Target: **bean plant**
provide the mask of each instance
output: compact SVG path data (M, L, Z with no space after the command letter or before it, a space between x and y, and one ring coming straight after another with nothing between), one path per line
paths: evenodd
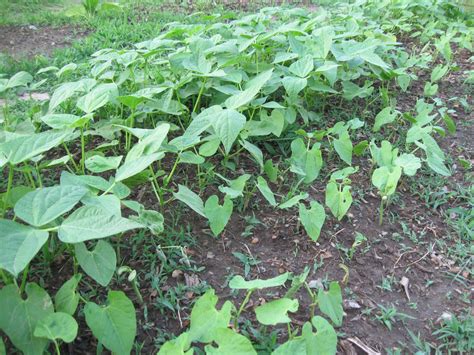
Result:
M179 203L207 222L214 237L221 235L234 214L247 209L257 193L266 208L290 210L299 216L299 225L314 243L324 234L324 224L329 218L346 219L355 199L352 186L366 171L359 168L367 161L372 167L369 178L380 197L380 225L400 182L423 171L448 176L452 173L437 140L456 129L449 110L436 97L438 81L454 67L453 43L472 51L472 33L464 14L448 1L417 0L379 1L366 0L330 9L269 8L228 21L218 15L211 23L193 24L171 23L157 37L120 50L100 49L86 63L44 68L33 75L23 72L0 80L0 93L10 104L17 91L32 90L45 82L53 88L49 101L28 118L11 115L7 104L0 122L0 167L7 183L0 197L0 273L3 283L0 293L0 328L16 348L26 354L41 354L51 346L59 355L62 343L72 343L79 333L78 319L83 319L101 345L116 354L131 353L137 330L135 306L123 291L110 289L114 275L126 272L139 304L143 302L135 270L121 266L120 243L141 229L152 238L165 238L167 215ZM237 307L227 300L219 311L215 307L218 299L212 289L197 300L190 315L190 329L161 347L159 354L193 354L193 344L202 343L207 354L256 353L250 340L238 333L239 319L253 291L284 285L290 274L284 274L272 279L249 281L238 275L229 282L230 289L247 291L244 301ZM334 328L342 324L342 296L338 282L331 283L329 290L311 291L303 277L292 276L295 288L306 287L313 303L311 315L301 329L292 328L288 312L296 312L299 304L293 293L254 308L257 322L267 326L288 324L288 338L273 354L336 354L337 339ZM60 258L69 262L71 276L52 297L31 278L31 270L39 267L38 260L47 265ZM415 107L403 112L396 106L397 94L408 91L421 70L427 70L436 59L442 63L434 68ZM99 305L79 291L85 279L107 289L107 301ZM145 185L155 198L153 207L139 203L134 192ZM318 199L310 186L323 181L325 201ZM351 117L336 114L349 104L353 108ZM403 45L408 39L420 45L410 51ZM315 314L315 305L331 322ZM185 171L196 178L182 178Z

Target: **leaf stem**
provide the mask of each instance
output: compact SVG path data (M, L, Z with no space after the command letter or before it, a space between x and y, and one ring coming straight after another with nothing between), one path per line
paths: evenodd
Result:
M8 165L9 169L8 180L7 184L7 188L5 196L4 196L2 213L1 217L3 218L5 214L9 198L13 180L14 170L12 165L10 164Z
M254 290L255 289L250 289L247 293L234 319L234 328L237 329L238 329L238 320L245 306L248 302Z

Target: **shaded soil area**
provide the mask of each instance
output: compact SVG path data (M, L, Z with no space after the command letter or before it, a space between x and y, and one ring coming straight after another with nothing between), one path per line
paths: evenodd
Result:
M39 26L30 25L26 26L0 26L0 53L6 54L15 58L32 57L39 55L48 56L52 54L55 49L65 47L71 44L73 40L79 39L87 35L89 31L71 26L56 27L48 26Z

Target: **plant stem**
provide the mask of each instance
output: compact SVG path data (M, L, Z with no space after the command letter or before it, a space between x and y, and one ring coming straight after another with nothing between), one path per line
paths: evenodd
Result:
M379 225L381 226L383 223L383 211L384 213L383 197L380 202L379 211Z
M63 147L64 147L77 173L79 171L79 167L78 166L74 160L74 159L72 155L67 147L68 146L64 143L63 142Z
M9 166L9 170L7 186L6 194L5 194L3 202L2 217L3 218L5 214L7 206L8 200L9 200L10 192L12 186L14 171L13 167L10 163Z
M8 277L5 273L3 269L0 268L0 276L4 283L6 285L11 283Z
M237 329L238 329L238 320L245 306L248 302L250 298L250 297L254 290L252 289L248 291L245 298L242 303L234 319L234 328Z
M84 133L84 129L85 128L81 127L81 168L82 174L85 174L85 144Z
M192 113L195 113L199 106L200 101L205 87L206 81L206 79L204 79L197 98L194 106L193 109Z
M133 280L132 285L134 291L138 299L139 304L142 305L144 302L143 298L138 288L136 280Z
M20 289L20 295L22 295L24 291L26 284L27 277L29 269L29 264L28 264L23 271L22 279Z

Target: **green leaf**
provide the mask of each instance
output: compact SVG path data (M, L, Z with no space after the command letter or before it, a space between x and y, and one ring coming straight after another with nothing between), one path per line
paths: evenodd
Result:
M256 185L258 189L269 203L272 207L278 206L273 193L268 185L266 181L263 177L259 176L257 179L257 185Z
M349 132L345 131L339 135L339 138L334 140L333 143L334 148L341 159L349 165L353 164L352 163L352 152L353 148L351 138L350 140Z
M0 144L0 153L3 153L9 163L16 165L47 151L59 145L70 135L71 131L63 131L59 132L55 131L46 131L39 133L25 136L21 136Z
M373 132L378 132L383 125L391 123L397 118L398 114L398 112L394 110L393 111L391 107L386 107L376 115L375 120L375 122L373 128Z
M448 131L450 134L454 134L456 131L456 125L454 121L449 115L445 113L445 114L442 115L442 117L448 130Z
M206 217L204 208L204 204L202 200L199 196L184 185L178 185L178 192L172 194L174 197L184 203L193 210L197 213L204 217Z
M33 81L33 77L28 73L24 71L20 71L11 77L7 82L5 86L5 89L9 89L21 86L28 86L26 85Z
M230 197L232 199L243 196L243 191L247 182L251 176L252 175L246 174L244 174L233 180L228 180L226 179L228 186L228 187L223 186L219 186L219 190L223 193Z
M441 65L437 65L433 70L431 74L431 82L433 83L441 79L448 71L450 66L448 65L443 66Z
M318 293L318 302L319 308L321 312L328 316L333 322L337 326L341 326L342 324L343 315L342 296L340 287L338 283L334 281L330 283L329 290L327 291L320 289Z
M329 322L323 318L319 316L314 316L311 321L312 325L316 328L317 332L315 335L312 331L308 321L303 327L302 334L306 344L306 353L314 355L335 355L337 351L337 336L336 332Z
M54 129L64 129L71 128L76 126L78 122L82 120L82 117L70 114L50 114L43 116L39 119L50 127Z
M292 320L288 317L287 312L297 312L299 305L298 300L294 299L294 300L287 298L282 298L264 304L255 308L255 312L257 320L262 324L267 325L276 325L280 323L288 323Z
M36 227L42 226L54 220L72 209L89 190L82 186L54 186L52 187L42 188L29 192L18 201L14 208L15 214L24 221Z
M234 110L238 108L247 104L254 99L261 89L271 77L274 69L270 69L258 75L249 82L248 87L243 91L230 97L225 101L225 105L227 109Z
M29 263L35 256L48 239L48 232L37 230L10 220L0 219L0 243L2 247L0 249L0 268L7 271L16 277Z
M290 76L288 76L283 78L282 82L285 89L289 97L295 97L306 87L308 83L306 78L301 78Z
M273 164L273 162L271 159L267 159L264 165L264 170L270 182L275 183L276 183L278 178L278 174L279 170L278 171L278 166Z
M323 206L316 201L311 201L310 206L310 210L305 208L304 204L299 204L299 218L302 224L308 235L313 241L317 241L319 237L320 233L326 217L325 211Z
M145 135L140 139L138 143L134 144L128 153L125 159L125 163L130 163L144 156L149 156L157 153L162 144L166 138L170 128L170 125L167 123L163 123L158 125L155 129L151 130L147 130Z
M110 170L114 170L118 168L122 159L122 156L106 157L99 155L93 155L85 160L85 165L88 170L94 173L101 173Z
M4 339L0 337L0 355L6 355L6 350L3 340Z
M77 102L77 107L83 111L87 114L91 113L115 99L118 95L118 89L116 83L105 83L97 86L87 94L79 98Z
M110 212L95 206L83 206L72 213L59 227L58 236L61 241L65 243L79 243L87 240L103 238L134 229L143 228L143 225L125 218L111 214Z
M211 345L206 345L205 350L206 354L211 355L227 355L231 354L236 355L257 355L257 353L253 347L251 341L244 336L239 334L230 329L222 328L215 331L215 339L214 341L218 344L218 349Z
M241 275L237 275L232 278L229 283L229 287L233 289L245 289L249 290L260 289L281 286L286 282L289 276L288 272L285 273L270 279L265 280L255 279L257 280L246 281Z
M189 350L189 352L185 352L190 347L189 332L185 332L180 334L177 338L170 340L164 343L159 350L158 355L193 355L193 349Z
M52 313L41 319L37 324L34 331L34 336L40 338L45 338L50 340L55 341L59 339L67 343L71 343L76 338L78 331L78 325L75 319L70 315L66 313L58 312L56 313Z
M354 154L359 157L364 153L366 149L369 145L368 141L366 140L364 140L358 143L358 144L354 146L353 151Z
M314 144L309 151L301 138L296 138L298 139L293 140L291 144L292 155L290 160L291 164L290 171L304 177L304 183L308 184L314 181L318 176L323 163L322 158L321 150L319 148L319 144Z
M115 178L116 182L122 181L133 176L138 174L144 170L150 165L154 162L164 157L164 152L159 152L148 155L141 156L132 160L126 160L122 166L117 170Z
M209 221L211 229L214 235L217 236L223 231L229 220L232 214L233 209L233 205L232 200L228 197L226 197L222 206L219 205L219 198L215 195L211 195L207 200L204 207L204 210L206 217Z
M204 163L205 159L201 156L194 153L190 151L186 151L179 154L179 163L190 164L194 164L199 165Z
M115 251L109 243L103 240L99 240L93 251L89 251L84 243L78 243L74 245L75 251L75 255L79 264L84 271L88 275L98 283L103 286L107 286L110 282L116 269L117 260Z
M419 168L421 167L421 161L419 158L412 154L406 154L406 153L401 155L394 160L394 163L399 166L403 168L403 173L408 176L414 176Z
M107 211L108 213L121 217L121 202L119 198L114 195L99 195L97 196L90 193L85 195L81 200L82 203L87 206L95 206L102 209Z
M300 200L308 199L309 195L308 193L301 193L298 195L294 196L286 201L282 203L278 206L278 208L283 209L287 209L292 207L299 203Z
M339 220L343 218L349 209L352 203L352 198L350 190L350 186L343 186L340 191L339 186L336 182L329 182L326 188L325 201L326 204L330 209L333 215Z
M228 301L226 301L220 310L215 309L218 299L213 289L209 289L206 293L197 300L191 312L190 322L189 337L191 341L196 341L206 343L213 341L215 338L215 330L222 328L227 328L229 324L231 317L232 304Z
M314 63L313 58L309 55L307 55L295 62L290 65L289 70L291 73L301 78L303 78L307 77L314 67Z
M65 282L57 292L54 298L55 307L57 312L61 312L73 315L76 311L80 298L78 293L77 288L82 277L82 274L76 274L69 279L69 280Z
M48 343L48 339L37 338L33 335L35 327L41 319L54 312L53 305L49 296L46 291L34 283L28 283L25 289L27 298L22 300L18 288L12 284L5 286L0 290L0 328L8 337L15 347L27 355L31 355L35 354L39 355L43 353Z
M245 126L246 120L245 116L234 110L229 109L225 110L222 110L219 114L215 116L211 124L215 131L215 133L219 138L224 146L225 153L229 154L233 144L237 138L244 126Z
M398 182L401 176L402 170L403 169L399 166L390 167L384 166L374 170L371 180L373 185L379 189L381 196L390 196L395 193Z
M92 331L93 335L108 349L114 353L121 355L130 354L133 346L136 333L136 316L133 304L122 291L109 291L108 296L108 302L107 306L100 306L89 301L84 308L84 312L87 324Z
M432 170L441 175L446 176L451 176L451 173L448 168L444 165L445 157L444 153L440 148L436 141L429 135L425 134L422 139L423 143L425 147L425 152L427 156L427 161L428 165Z
M245 140L242 140L241 143L242 147L246 149L252 156L259 165L261 169L261 171L264 167L263 158L263 154L261 150L255 145Z
M145 226L150 230L153 235L160 235L164 230L164 218L162 214L157 211L151 210L144 210L142 207L139 212L139 216L137 219L137 221Z

